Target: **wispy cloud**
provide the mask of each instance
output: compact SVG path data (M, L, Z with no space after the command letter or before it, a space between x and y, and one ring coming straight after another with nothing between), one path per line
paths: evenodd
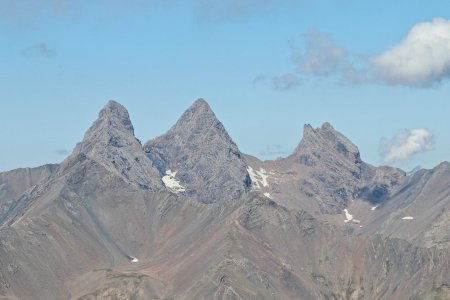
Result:
M328 76L340 71L343 65L347 64L347 58L348 54L346 50L336 44L328 33L321 32L314 28L312 28L301 35L304 43L304 51L299 50L293 45L292 61L297 65L298 71L303 74L318 76Z
M260 84L258 83L263 83L267 82L268 76L264 74L260 74L256 76L255 76L253 80L252 81L253 85Z
M411 160L417 154L432 150L434 147L434 137L432 133L426 129L421 128L417 129L405 130L399 132L393 137L389 139L384 137L380 141L379 152L382 157L383 163L388 164L396 164Z
M59 15L66 14L72 10L75 5L84 2L80 0L77 2L69 0L35 0L31 1L25 0L2 0L0 3L0 21L5 21L10 22L15 25L32 24L37 20L43 18L43 13L48 12L54 13Z
M51 58L55 56L56 56L56 52L49 48L47 44L43 42L41 42L32 46L25 48L20 51L21 55L25 57L36 57L36 56L40 57Z
M279 90L289 90L301 85L303 84L302 80L296 75L291 73L287 73L279 76L275 76L271 78L271 85L274 89Z
M303 81L295 74L291 73L287 73L279 76L270 76L263 74L256 76L253 80L254 85L261 83L275 90L284 91L292 89L303 84Z
M322 32L314 28L311 28L300 35L301 41L300 47L295 41L290 42L291 48L291 60L293 64L294 72L271 76L267 75L257 77L253 80L254 84L256 78L258 82L270 82L270 87L279 90L289 90L302 85L307 78L315 78L334 77L339 83L348 84L358 84L367 82L367 75L365 72L365 62L361 57L352 54L344 48L337 44L329 33Z
M357 69L354 61L359 58L337 44L329 33L322 32L314 28L311 28L301 35L304 47L304 51L299 50L294 44L292 47L292 60L296 66L298 73L305 76L314 76L319 77L336 76L339 81L346 83L360 83L363 76L361 76L362 71Z
M73 15L83 14L92 7L97 6L105 7L101 14L108 14L139 9L139 11L151 12L160 9L168 9L179 6L184 6L191 10L194 18L201 23L207 23L227 20L246 19L252 16L266 12L269 13L279 8L285 8L296 4L305 2L305 0L185 0L97 0L95 1L83 0L0 0L0 17L8 18L15 24L41 19L42 13L47 12L60 16L68 16L73 17Z
M215 20L246 18L265 10L272 10L281 7L283 7L298 3L304 2L304 0L193 0L196 15L202 20L210 21Z
M123 17L125 14L137 12L152 12L161 9L166 9L184 2L181 0L99 0L94 1L86 0L0 0L0 25L7 25L14 29L25 30L32 28L38 27L49 20L58 20L58 22L76 22L81 20L85 17L95 16L98 21L109 20L113 17Z
M295 72L300 81L307 78L331 78L342 84L379 84L398 85L414 87L429 87L437 84L446 79L450 78L450 20L436 18L429 22L415 24L404 39L389 49L375 55L361 54L354 53L335 42L331 34L322 32L313 27L300 35L300 47L294 41L291 46L291 58Z
M34 3L36 8L48 8L58 12L65 12L69 10L74 4L74 1L68 0L35 0Z
M60 155L67 155L71 152L69 150L65 149L55 149L54 148L53 153Z
M440 82L444 79L450 77L450 20L446 20L441 18L436 18L429 22L420 23L413 26L405 38L388 50L372 58L371 62L375 69L379 80L388 84L396 85L417 86L430 86Z

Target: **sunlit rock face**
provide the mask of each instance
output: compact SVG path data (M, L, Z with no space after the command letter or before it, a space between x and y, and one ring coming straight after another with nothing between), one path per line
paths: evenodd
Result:
M327 123L316 129L306 124L302 141L290 156L271 161L262 161L255 157L241 153L205 101L198 99L166 134L151 140L143 148L136 138L127 110L117 102L110 101L69 157L60 164L0 173L0 299L321 299L450 299L450 164L445 162L430 170L419 170L408 176L400 169L372 166L362 161L356 146Z
M176 170L178 181L185 189L184 194L204 203L210 203L218 201L231 201L239 199L250 189L250 179L238 148L226 131L223 125L217 118L206 101L199 99L190 107L186 111L167 133L145 143L144 148L148 158L155 164L162 176L166 175L167 170Z

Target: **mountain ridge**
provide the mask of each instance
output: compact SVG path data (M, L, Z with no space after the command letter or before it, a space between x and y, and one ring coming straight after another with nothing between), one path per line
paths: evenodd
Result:
M9 203L0 223L0 297L27 299L233 299L447 299L450 295L450 238L446 230L450 224L450 164L445 162L430 170L421 170L409 176L402 170L389 167L375 167L361 161L358 148L327 122L317 129L305 124L305 133L297 148L290 156L273 161L261 161L240 151L205 100L199 98L167 133L142 145L137 139L127 110L115 101L108 102L73 152L59 165L37 171L32 181L16 184L21 171L0 174L6 192L15 187L14 193L7 192L0 203Z

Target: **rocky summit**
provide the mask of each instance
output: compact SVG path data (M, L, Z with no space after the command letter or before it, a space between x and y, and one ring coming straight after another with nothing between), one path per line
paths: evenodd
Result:
M73 158L80 155L84 155L100 163L108 169L116 173L130 183L135 184L141 187L154 190L162 186L157 170L152 166L152 162L147 159L140 142L134 135L134 128L132 124L127 110L120 104L114 101L109 101L100 112L98 118L89 129L86 133L83 140L77 145L69 159Z
M153 161L162 176L173 174L173 180L178 181L185 194L202 202L207 203L238 200L249 189L251 181L240 151L226 131L223 125L217 118L206 101L199 98L180 118L172 128L165 134L149 141L143 146L149 160Z
M302 140L291 155L271 161L263 161L241 152L205 100L199 98L164 135L151 139L143 145L137 140L127 109L115 101L108 102L82 140L61 164L0 172L0 299L450 299L450 163L444 162L430 170L422 169L410 174L388 166L373 166L361 160L357 146L326 122L319 129L305 124Z

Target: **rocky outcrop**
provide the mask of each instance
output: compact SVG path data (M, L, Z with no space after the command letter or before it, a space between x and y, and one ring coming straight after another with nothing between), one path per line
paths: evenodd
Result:
M33 168L22 168L0 173L0 204L8 201L13 200L20 196L20 195L46 177L50 175L57 169L58 165L54 164L45 165Z
M231 201L239 199L248 189L251 183L240 152L238 148L226 131L222 123L218 120L208 104L203 99L199 99L187 110L167 133L145 143L144 148L148 158L153 161L162 176L176 172L175 178L184 189L184 194L205 203L210 203L220 201Z
M363 199L369 202L373 205L378 205L389 200L392 196L393 192L406 180L406 173L400 169L386 166L375 167L369 164L363 162L361 165L361 180L358 194L358 198Z
M100 112L98 118L85 134L83 141L78 144L69 158L69 160L81 154L85 155L90 158L100 163L110 170L118 174L128 182L145 189L156 190L162 187L161 177L158 171L153 167L152 163L146 156L143 150L140 142L134 135L134 129L127 110L120 104L111 100L106 105ZM68 162L63 163L63 165L67 164Z
M251 172L256 174L255 178L260 180L264 177L265 184L257 186L257 189L279 203L288 207L307 210L314 214L341 214L355 200L362 200L375 205L388 201L405 179L407 175L402 170L386 166L376 167L369 165L361 160L358 148L348 139L328 123L324 123L320 128L313 128L310 124L305 124L302 140L290 156L272 161L261 162L257 158L246 155L245 158Z
M303 170L309 174L307 180L313 185L320 185L317 189L320 193L317 197L324 201L323 207L325 211L341 210L345 208L350 200L354 198L358 190L359 181L361 177L361 163L360 154L358 149L353 143L340 133L333 128L329 123L324 123L321 127L315 129L308 125L304 126L303 138L300 143L294 151L287 159L303 166Z

